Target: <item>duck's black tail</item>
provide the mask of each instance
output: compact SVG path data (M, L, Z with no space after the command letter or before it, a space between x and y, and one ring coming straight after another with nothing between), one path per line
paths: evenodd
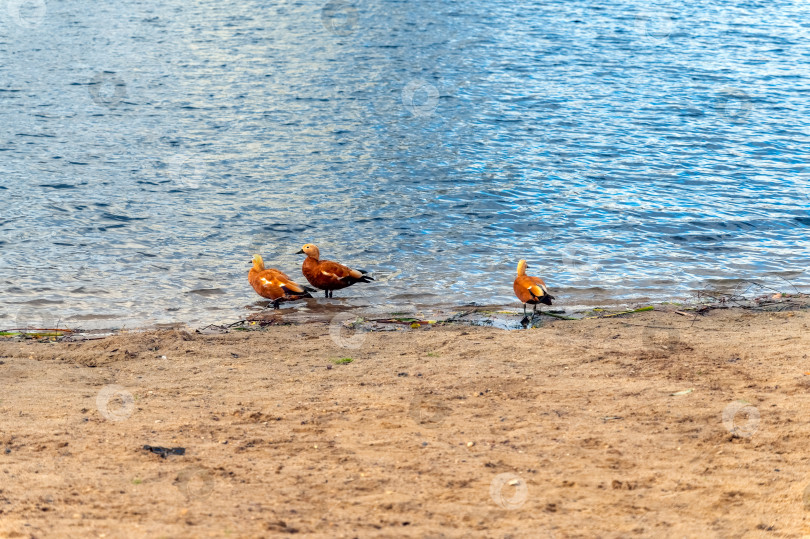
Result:
M363 282L365 283L370 282L375 280L369 275L367 274L370 272L363 270L356 270L358 271L363 275L359 278L354 281L357 282Z
M317 291L309 286L298 285L303 289L303 293L292 289L287 286L281 285L283 290L286 298L293 299L309 298L314 297L310 294Z
M306 286L300 286L303 288L305 292L300 294L297 294L302 298L310 298L314 297L310 294L317 292L317 290L313 288Z

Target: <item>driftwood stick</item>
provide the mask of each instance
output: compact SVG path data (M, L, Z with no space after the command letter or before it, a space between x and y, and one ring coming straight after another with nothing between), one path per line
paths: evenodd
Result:
M637 309L629 310L619 312L596 316L585 317L582 319L601 318L610 317L640 312L650 311L654 310L654 306L648 306L642 307Z
M569 317L562 315L557 314L543 311L537 311L536 315L537 314L540 314L553 317L560 319L567 320L580 320L577 318Z

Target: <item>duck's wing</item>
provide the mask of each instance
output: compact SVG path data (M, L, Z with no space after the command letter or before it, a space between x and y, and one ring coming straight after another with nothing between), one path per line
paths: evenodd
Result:
M280 284L272 273L266 270L250 276L250 282L256 292L263 297L270 299L276 299L284 296L285 292L280 285Z
M542 278L536 277L529 277L529 290L535 295L539 297L549 293L545 283Z
M368 275L369 272L365 270L360 270L354 269L352 270L354 278L358 279L358 282L366 282L375 281L372 277Z
M300 295L306 293L307 291L304 286L299 285L290 279L289 276L278 270L272 269L273 270L268 270L273 277L272 282L282 290L283 290L285 295Z
M533 297L548 305L551 305L551 300L556 298L549 293L545 283L540 277L530 277L529 279L532 285L528 288Z
M290 281L292 282L292 280L288 275L281 271L277 269L273 268L270 268L265 271L271 272L276 279Z
M319 264L317 270L324 279L340 283L345 283L352 284L356 282L368 282L373 279L360 270L356 270L335 262L323 260Z

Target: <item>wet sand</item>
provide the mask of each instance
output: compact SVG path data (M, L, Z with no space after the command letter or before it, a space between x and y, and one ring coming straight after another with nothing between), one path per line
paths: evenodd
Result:
M298 535L316 537L799 537L810 533L810 421L810 311L763 312L733 309L679 314L672 308L617 317L575 321L544 319L538 328L516 331L458 324L383 324L388 331L354 332L346 321L269 327L211 335L182 330L134 332L81 342L0 341L0 535L7 537L247 537ZM186 449L183 455L162 456L142 449L144 445Z

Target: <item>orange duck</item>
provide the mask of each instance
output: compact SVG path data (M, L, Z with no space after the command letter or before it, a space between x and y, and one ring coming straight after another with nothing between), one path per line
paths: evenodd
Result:
M553 305L551 300L555 297L550 295L543 280L538 277L527 276L526 273L528 266L525 260L520 260L517 267L517 276L512 287L517 297L524 305L524 320L526 320L526 304L533 304L533 317L536 310L537 304L541 303L547 305Z
M317 288L325 291L325 297L332 297L333 291L345 288L359 282L369 282L373 280L365 271L356 270L335 262L320 259L320 255L318 247L312 244L305 244L297 254L306 254L307 256L302 266L302 272L310 284Z
M272 268L266 269L261 255L256 254L253 258L253 267L249 270L248 280L256 292L262 297L273 300L273 308L278 310L280 301L295 300L303 298L312 297L307 288L297 284L290 279L287 275L280 271Z

